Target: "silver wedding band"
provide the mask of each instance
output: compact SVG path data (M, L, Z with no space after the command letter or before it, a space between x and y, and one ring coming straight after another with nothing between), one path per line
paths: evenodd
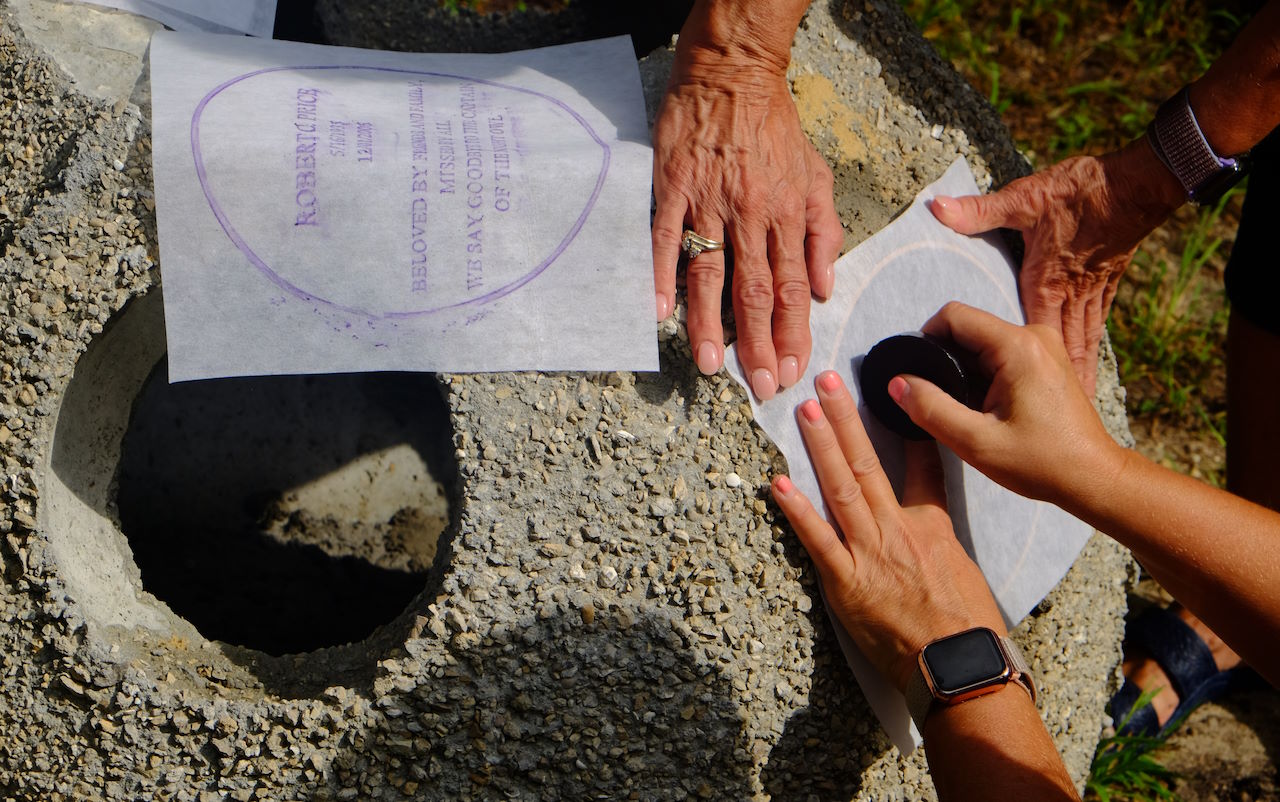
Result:
M691 261L703 252L718 251L724 250L725 243L702 236L687 228L683 233L681 247Z

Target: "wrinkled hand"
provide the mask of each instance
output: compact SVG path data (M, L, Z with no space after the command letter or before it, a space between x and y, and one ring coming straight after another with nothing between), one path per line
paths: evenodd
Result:
M834 283L833 265L844 238L834 206L832 173L804 134L782 70L757 64L683 64L679 58L654 129L654 191L656 206L652 237L658 318L665 318L673 309L681 236L686 226L702 236L730 243L734 259L733 296L739 357L756 395L764 401L802 376L810 355L809 307L812 293L827 298ZM720 304L725 272L724 252L706 252L691 260L687 269L688 313L687 326L694 357L701 372L711 375L723 365L724 343Z
M819 571L829 606L867 657L899 690L905 689L920 649L932 641L980 625L1005 634L1004 624L982 574L956 540L947 512L942 470L937 448L933 443L908 442L906 478L901 506L863 428L855 403L837 374L828 370L816 382L820 402L809 400L799 407L797 418L827 504L842 538L785 475L774 478L773 493Z
M1098 350L1102 329L1120 279L1139 243L1186 199L1174 176L1163 166L1145 140L1138 140L1121 150L1098 157L1073 157L1031 176L1017 180L991 195L933 199L931 209L939 221L961 234L976 234L1003 227L1022 231L1026 248L1019 280L1023 305L1029 322L1047 325L1061 332L1072 363L1089 396L1094 393Z
M913 421L964 460L996 482L1024 496L1051 501L1062 506L1106 488L1130 454L1111 439L1074 374L1057 330L1040 325L1016 326L983 311L953 301L927 322L922 330L952 340L973 353L992 381L981 412L966 407L926 380L909 375L892 378L887 389Z

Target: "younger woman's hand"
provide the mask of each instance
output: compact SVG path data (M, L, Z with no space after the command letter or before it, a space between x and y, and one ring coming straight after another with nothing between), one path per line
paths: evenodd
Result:
M906 375L892 378L887 390L913 421L960 457L999 484L1022 495L1066 506L1105 491L1130 454L1111 439L1078 381L1057 330L1042 325L1017 326L976 308L952 301L925 324L923 331L952 340L976 355L984 372L993 379L981 412L968 408L923 378Z
M947 511L941 464L933 443L908 443L906 480L900 505L861 423L856 404L837 374L828 370L816 379L819 401L810 400L799 406L797 418L833 522L828 523L786 476L774 477L773 494L819 571L830 608L871 662L900 690L905 688L920 649L933 640L981 625L1003 634L1006 629L982 573L956 540Z

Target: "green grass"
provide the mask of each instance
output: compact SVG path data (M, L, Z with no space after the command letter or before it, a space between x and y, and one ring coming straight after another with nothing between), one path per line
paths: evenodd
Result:
M1112 735L1099 741L1086 783L1086 799L1101 802L1149 802L1179 799L1170 786L1178 776L1158 761L1156 754L1165 744L1165 737L1134 735ZM1149 703L1159 689L1154 689L1141 695L1135 705L1117 725L1117 729L1123 728L1137 711ZM1180 726L1183 721L1177 720L1169 727L1170 732Z
M1240 14L1231 8L1217 8L1202 0L1132 0L1126 3L1091 0L980 3L973 0L902 0L903 6L942 55L951 61L1005 116L1020 146L1052 163L1074 154L1109 150L1141 134L1155 107L1181 85L1202 73L1243 23Z
M1212 208L1199 209L1190 225L1176 230L1177 238L1170 248L1176 263L1142 250L1135 257L1131 279L1123 287L1107 326L1117 355L1121 382L1128 389L1131 414L1158 418L1163 425L1195 428L1225 447L1225 407L1210 389L1225 382L1224 345L1228 312L1219 275L1213 266L1222 262L1224 247L1222 217L1240 191L1236 189ZM1221 476L1210 475L1210 479L1221 485Z

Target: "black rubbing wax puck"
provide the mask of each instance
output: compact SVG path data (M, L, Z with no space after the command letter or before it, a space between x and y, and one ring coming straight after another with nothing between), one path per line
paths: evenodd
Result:
M928 380L970 408L979 408L984 400L988 383L978 367L973 355L948 340L919 332L908 332L881 340L863 358L859 371L859 380L863 399L878 420L893 432L907 439L918 440L930 439L930 435L914 423L888 393L887 386L894 376L909 374Z

